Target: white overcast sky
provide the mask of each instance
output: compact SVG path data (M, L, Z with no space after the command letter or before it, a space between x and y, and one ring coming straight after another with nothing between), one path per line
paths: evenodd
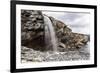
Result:
M90 29L89 31L90 27L89 29L90 25L90 17L89 19L90 15L89 13L80 13L74 12L76 13L72 12L55 12L47 11L43 11L43 14L47 14L46 15L54 17L54 18L59 20L63 22L71 28L73 32L76 32L85 34L89 34L90 33Z

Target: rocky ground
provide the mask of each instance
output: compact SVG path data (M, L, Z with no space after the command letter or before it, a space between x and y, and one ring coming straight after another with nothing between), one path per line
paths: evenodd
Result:
M48 42L45 42L47 40L45 39L47 37L45 36L47 34L45 28L48 25L46 24L47 22L44 17L46 16L51 22L51 24L54 29L57 40L57 45L62 48L74 49L77 48L77 49L82 47L86 45L89 40L89 37L85 34L80 33L76 33L73 31L72 33L72 29L68 27L68 24L66 24L63 22L59 20L55 19L55 18L48 15L42 14L42 11L32 10L22 10L21 13L21 42L22 46L27 46L25 47L41 50L46 50L51 49L52 43L49 43L47 47L49 48L45 48L46 44L49 42L47 39ZM51 36L48 36L47 38L51 38Z
M63 22L51 16L43 14L42 11L34 10L21 10L21 46L22 44L21 51L21 58L22 62L42 62L47 61L45 62L52 61L61 61L78 60L88 60L90 55L89 56L89 52L87 52L88 48L89 48L87 42L89 42L89 36L85 34L79 33L75 33L72 29L68 27L68 24L66 24ZM51 24L53 29L54 27L55 36L57 39L56 38L57 43L56 44L58 48L58 51L56 52L52 51L55 50L51 48L53 48L52 42L48 44L46 43L50 42L44 38L51 38L49 39L53 38L50 36L46 37L45 35L47 34L45 29L47 25L47 21L46 21L45 17L48 18L51 23L50 26ZM49 31L50 33L50 28Z
M29 62L44 62L59 61L70 61L85 60L89 60L90 56L89 51L85 50L90 47L88 46L90 45L88 45L84 47L79 50L74 50L72 51L68 50L70 51L60 52L46 51L42 52L44 51L37 51L31 48L29 48L22 46L21 51L21 59L22 63Z

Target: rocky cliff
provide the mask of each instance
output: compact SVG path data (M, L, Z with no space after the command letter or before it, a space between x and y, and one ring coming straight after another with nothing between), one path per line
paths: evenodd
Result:
M48 45L48 49L46 46L45 37L45 28L46 24L45 26L44 16L47 16L51 21L54 28L57 40L57 46L59 51L64 51L78 49L86 45L89 40L89 37L87 35L79 33L76 33L72 32L72 29L68 27L68 24L65 24L65 23L61 21L56 19L56 18L43 14L41 11L31 10L21 10L21 40L22 46L23 46L34 49L35 50L39 50L43 51L52 50L51 45L51 44Z

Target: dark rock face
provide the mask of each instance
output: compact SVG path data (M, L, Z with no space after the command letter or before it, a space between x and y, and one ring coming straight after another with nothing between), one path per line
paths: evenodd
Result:
M21 13L21 33L22 31L21 36L21 42L23 46L26 46L30 48L38 49L43 50L40 48L44 48L44 46L45 46L43 42L44 42L44 23L43 16L41 12L41 11L27 10L22 10Z
M25 47L32 48L38 50L48 50L46 49L45 48L45 38L44 33L45 35L44 31L45 33L44 29L45 27L43 15L41 11L27 10L22 10L21 13L21 40L22 46L27 46ZM89 40L88 41L89 37L88 36L83 34L77 33L72 32L72 29L70 28L65 24L59 20L56 19L52 17L49 17L54 27L55 31L58 41L58 48L61 48L58 50L63 51L65 51L67 49L72 50L80 48L85 45L86 45Z

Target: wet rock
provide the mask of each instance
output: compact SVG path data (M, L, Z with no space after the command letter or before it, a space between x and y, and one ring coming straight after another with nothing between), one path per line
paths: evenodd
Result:
M45 51L49 50L45 48L48 47L50 51L51 47L51 44L50 44L46 46L45 37L45 32L44 28L45 30L44 18L42 12L38 10L21 10L21 42L22 46L25 46L29 48L33 48L35 50ZM63 51L64 50L65 52L65 49L73 50L75 49L79 49L85 45L86 45L89 40L89 36L84 34L76 33L72 32L72 29L68 27L68 24L65 24L65 23L61 21L56 19L53 17L47 15L51 21L53 26L54 26L55 33L56 33L58 48L60 47L59 51L60 50ZM61 49L62 47L62 50Z
M65 44L64 44L60 42L59 45L59 47L66 48Z

